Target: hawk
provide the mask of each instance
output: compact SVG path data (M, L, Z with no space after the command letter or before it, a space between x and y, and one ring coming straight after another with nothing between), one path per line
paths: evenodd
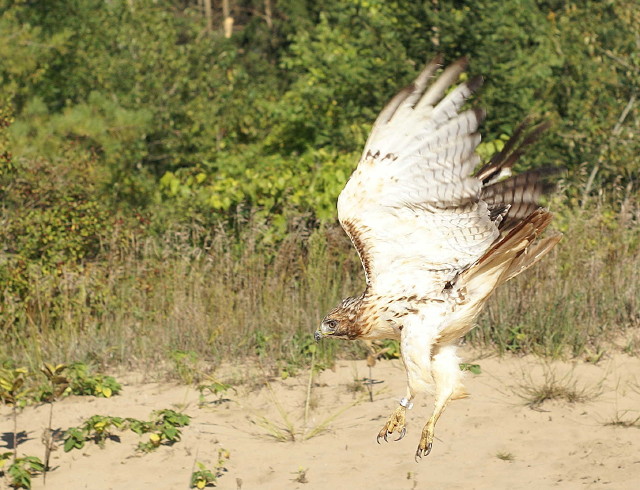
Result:
M449 401L468 396L463 386L457 351L458 340L472 329L474 319L494 290L537 262L557 244L562 235L538 238L553 218L551 213L538 205L539 198L552 187L547 178L553 170L537 169L511 176L512 165L547 125L543 124L528 130L526 122L519 126L501 150L482 166L476 150L481 138L477 129L486 114L477 107L461 111L463 104L482 85L482 77L475 77L451 89L468 65L466 59L457 60L436 77L442 60L436 59L425 67L412 84L401 91L389 102L376 119L358 165L337 200L339 221L358 252L365 272L366 288L362 294L345 299L324 318L314 338L369 339L395 339L400 341L401 355L407 375L407 392L376 438L379 442L397 431L400 440L406 435L405 415L417 393L433 393L435 400L434 410L422 431L416 454L416 461L430 453L436 423Z

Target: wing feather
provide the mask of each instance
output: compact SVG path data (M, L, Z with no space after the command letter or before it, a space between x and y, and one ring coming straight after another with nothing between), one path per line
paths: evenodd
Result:
M448 91L467 67L467 59L460 59L434 78L440 59L428 64L415 81L392 99L377 118L357 167L338 198L338 218L352 241L363 263L368 286L380 293L408 290L425 293L437 289L479 260L501 235L500 223L516 220L536 201L543 189L538 182L539 175L530 173L513 180L498 181L500 174L511 167L523 148L534 140L530 136L517 146L515 141L506 142L505 151L494 158L474 176L473 171L481 161L475 151L480 141L478 129L486 114L477 108L459 112L465 102L482 84L482 78L476 77ZM518 139L523 132L523 128L516 131Z

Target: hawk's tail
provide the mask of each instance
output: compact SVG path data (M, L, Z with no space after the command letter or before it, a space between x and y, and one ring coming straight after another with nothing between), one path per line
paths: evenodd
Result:
M467 289L474 290L474 284L477 280L490 282L494 288L516 276L536 263L559 242L563 235L559 234L536 241L552 220L552 213L542 208L538 208L511 230L508 234L495 244L469 269L463 273Z
M456 317L448 324L452 327L443 329L438 340L439 345L457 340L473 328L473 320L485 302L496 287L521 273L536 263L559 242L562 234L536 240L552 220L552 214L543 208L539 208L524 219L505 236L495 244L471 267L460 275L456 282L456 288L469 299L462 304L454 315Z

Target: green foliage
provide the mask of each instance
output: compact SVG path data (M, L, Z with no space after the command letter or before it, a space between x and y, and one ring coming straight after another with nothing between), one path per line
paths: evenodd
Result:
M63 447L65 452L69 452L73 449L81 449L84 447L87 437L84 429L77 427L73 427L68 429L65 433L64 438L64 443Z
M321 220L332 220L335 198L355 162L370 125L386 99L417 73L422 64L438 50L450 59L469 54L474 71L483 71L487 80L481 101L489 110L488 141L503 139L525 115L532 113L554 120L556 129L542 144L544 151L530 157L525 166L560 163L577 172L585 161L596 167L596 182L631 181L638 173L632 163L638 144L623 127L638 116L632 95L638 91L638 63L634 40L640 25L634 1L594 2L584 5L559 3L443 0L433 4L371 0L325 1L313 6L294 1L277 2L270 17L245 15L243 7L234 12L237 28L231 40L203 29L203 19L196 9L182 9L171 2L143 0L133 5L125 0L101 3L78 0L70 10L62 1L48 2L47 13L27 2L5 2L0 23L15 41L0 70L2 99L13 99L18 115L10 131L15 154L21 157L56 159L71 142L75 152L92 152L104 174L108 198L153 207L161 217L176 220L186 213L207 221L212 212L226 219L236 219L239 209L245 216L253 210L275 226L275 238L283 239L287 214L310 212ZM47 223L68 220L69 209L58 216L39 217ZM247 11L263 8L252 4Z
M113 433L114 430L118 430L123 428L125 424L125 419L118 417L95 415L84 422L81 426L69 428L65 433L64 438L64 451L68 452L74 449L82 449L87 441L93 441L103 448L107 439L119 440Z
M190 488L196 488L200 489L204 488L208 486L214 486L217 479L217 475L210 470L208 470L204 464L200 462L196 462L199 470L193 472L191 478L191 484Z
M149 452L162 445L171 445L180 440L181 436L180 428L190 424L190 416L168 409L153 411L151 420L141 420L133 418L125 418L109 416L95 415L86 420L81 426L68 428L64 436L64 452L83 448L87 441L93 441L103 448L107 439L119 441L119 437L115 436L114 431L130 430L138 435L149 434L149 442L139 442L138 451Z
M31 480L33 476L43 472L45 470L45 466L39 458L34 456L25 456L16 459L12 464L8 466L6 473L8 474L10 483L9 486L16 488L20 488L31 489Z
M55 159L72 141L75 152L92 151L105 175L111 197L147 206L155 200L159 215L174 220L187 213L206 220L213 210L229 220L255 209L261 219L271 220L278 240L287 232L285 217L290 213L311 212L321 220L332 220L335 198L356 160L373 119L385 101L438 50L450 58L470 54L474 71L482 70L488 80L481 101L489 110L488 141L503 139L524 116L532 112L554 120L558 126L538 157L532 156L526 166L557 162L577 171L585 160L597 166L596 181L630 180L636 173L631 163L638 147L622 127L638 113L633 103L620 124L619 119L638 88L638 66L634 38L640 24L632 1L603 2L586 5L488 0L477 2L444 0L432 5L405 1L329 1L310 6L291 1L278 3L268 23L235 11L237 34L226 40L217 32L202 31L203 21L196 10L180 10L169 2L138 1L134 9L126 0L98 4L79 0L71 10L61 1L50 2L46 13L26 2L7 3L0 20L17 42L1 72L4 97L14 99L19 116L11 129L12 146L21 157ZM36 222L68 221L69 209L57 216L34 217Z
M13 457L13 452L9 451L9 452L0 453L0 471L2 471L7 462L11 460Z
M26 399L30 389L25 386L25 381L28 371L26 368L10 368L0 367L0 401L5 404L14 406L23 405L26 403Z
M40 387L41 389L37 391L34 397L37 401L44 401L51 402L59 398L65 394L69 393L69 388L70 380L64 375L64 371L68 368L65 364L54 365L49 363L44 363L40 370L45 376L49 382L47 388Z
M460 370L463 371L468 371L472 373L477 375L481 374L481 368L479 364L464 363L460 363Z
M153 412L151 421L146 424L136 426L134 432L141 433L149 433L149 442L140 442L138 445L138 450L144 452L149 452L154 450L161 445L171 445L181 439L181 432L180 428L189 425L190 421L190 416L168 409Z
M170 353L170 357L174 364L175 371L181 381L186 384L192 384L198 376L198 364L199 358L197 353L193 351L183 351L177 350Z
M119 393L122 389L121 384L116 381L112 376L91 373L88 366L81 362L76 362L69 365L67 371L71 393L78 395L87 395L108 398Z
M399 341L386 339L387 340L376 341L374 345L376 345L376 357L384 359L397 359L401 357L400 345Z
M633 262L637 256L638 116L640 14L633 0L590 2L459 0L428 2L368 0L277 1L268 16L264 2L233 1L234 33L228 40L217 27L210 31L196 3L167 0L115 0L107 2L50 0L45 9L37 2L0 0L0 30L10 42L0 46L0 242L0 353L7 358L29 359L32 371L46 359L75 359L117 362L140 356L152 360L175 352L174 369L184 381L196 381L195 358L218 363L224 356L258 355L286 376L315 358L319 366L330 365L339 348L344 356L359 353L358 348L320 344L314 354L308 335L324 311L343 295L357 291L361 280L357 259L335 225L335 201L357 160L373 119L386 100L411 79L437 51L449 61L468 54L471 74L482 73L486 80L476 102L489 112L479 152L484 161L499 149L525 115L553 121L552 130L517 164L523 169L556 163L569 169L556 208L557 228L577 236L595 260L588 264L563 252L554 264L580 285L569 293L549 282L547 297L526 310L522 294L497 296L503 315L492 306L477 336L506 350L557 352L567 345L577 352L612 325L633 325L634 294L624 290L611 295L584 290L580 277L635 280L616 250L625 250ZM106 396L115 389L106 378L85 389ZM582 315L584 309L599 315L598 320ZM385 356L398 355L391 343ZM518 288L532 289L522 277Z
M366 2L354 1L337 3L319 14L318 22L310 29L301 29L294 35L288 52L281 62L282 68L297 74L296 80L292 83L276 107L280 127L270 133L266 142L267 147L280 149L287 153L303 151L307 149L328 146L346 152L358 151L363 146L369 127L388 95L398 89L398 84L414 73L414 67L407 60L406 52L397 33L397 5L380 0Z
M232 388L231 385L216 381L214 381L207 384L201 384L196 387L199 393L199 405L202 406L205 404L205 393L207 392L217 397L218 398L211 403L215 404L219 404L224 401L228 401L228 399L223 398L224 394L230 389Z
M119 440L113 433L114 430L122 429L125 424L125 419L118 417L95 415L84 422L81 426L69 428L65 433L64 438L64 451L68 452L73 449L82 449L87 441L93 441L103 448L107 439Z
M196 464L199 469L193 472L191 476L191 481L190 488L194 488L201 489L210 486L215 486L217 479L223 475L223 473L227 471L225 467L226 462L230 457L230 452L222 448L218 450L218 460L216 465L211 470L207 468L207 466L201 462L196 462Z
M39 371L33 372L25 367L0 367L0 401L10 405L23 406L33 403L51 402L62 397L73 394L81 396L85 395L107 398L120 392L122 387L113 377L100 374L93 374L85 363L76 362L70 365L43 363ZM42 383L42 377L37 374L45 375L46 383Z

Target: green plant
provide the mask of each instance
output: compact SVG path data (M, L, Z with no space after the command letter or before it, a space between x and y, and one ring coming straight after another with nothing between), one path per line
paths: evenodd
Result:
M199 357L197 353L193 351L187 351L175 350L170 353L170 357L173 362L175 371L181 381L186 384L191 384L195 382L199 379L198 361Z
M65 452L68 452L74 449L82 449L86 443L87 437L86 431L79 427L74 427L67 429L64 435L64 443L63 447Z
M138 425L135 420L129 428L138 434L149 433L149 442L140 442L138 445L138 450L144 452L149 452L154 450L161 445L171 445L181 439L181 432L180 428L189 425L191 416L167 409L152 412L152 419L148 422ZM128 419L131 424L131 419Z
M108 398L120 392L122 388L120 384L113 377L100 374L91 373L90 369L85 363L79 362L74 362L67 367L67 375L71 392L76 395L90 395L100 397Z
M114 430L118 430L123 428L125 424L125 419L118 417L95 415L86 420L80 427L68 429L64 437L64 450L67 452L73 449L81 449L87 440L93 441L103 448L107 439L119 440L113 433Z
M309 481L307 477L308 468L299 467L298 471L296 473L296 477L292 480L298 483L308 483Z
M197 462L198 470L192 473L191 480L191 488L196 488L200 489L204 488L208 486L214 486L218 476L206 467L203 463Z
M13 451L13 458L12 469L18 460L17 456L18 438L18 429L17 416L18 406L24 406L29 389L24 388L25 378L28 374L27 368L8 368L2 367L0 370L0 402L11 406L13 422L13 439L12 443Z
M46 382L41 382L42 378L25 367L17 368L0 368L0 400L11 405L14 398L18 407L34 403L51 403L59 398L73 394L82 396L86 395L102 397L109 397L120 392L121 386L113 377L91 373L86 363L76 362L70 365L62 364L54 364L43 362L38 372L45 376ZM13 385L13 390L20 390L12 394L12 390L7 389Z
M17 488L31 488L31 477L39 473L44 473L45 479L52 442L51 440L52 404L50 408L49 424L43 437L45 445L45 460L44 464L37 456L29 456L17 457L18 442L17 437L18 432L17 413L18 407L26 405L29 401L29 395L32 389L25 386L25 382L30 373L26 368L13 368L1 367L0 372L0 400L5 404L11 405L14 425L13 432L13 451L0 454L0 472L10 459L13 460L6 471L10 478L10 486ZM51 402L67 388L66 379L59 374L65 369L64 365L54 366L46 363L41 370L50 381L50 390L46 400Z
M477 375L481 374L481 368L479 364L464 363L460 363L460 370L465 371L467 371Z
M40 459L34 456L27 456L18 458L6 469L10 479L10 486L14 488L20 488L31 489L31 480L34 475L44 472L45 466Z
M0 367L0 401L14 407L26 404L27 395L30 391L30 389L25 387L25 381L30 372L25 368L10 368Z
M206 384L200 384L197 386L197 390L199 393L199 405L202 406L205 404L205 393L207 392L217 397L214 401L210 402L216 405L222 403L225 401L230 401L226 398L223 398L224 394L230 389L232 388L231 385L217 381L213 381Z
M62 375L67 366L63 364L54 365L45 362L41 369L41 371L50 383L45 397L41 395L41 399L45 399L49 404L49 418L47 427L44 432L42 437L42 441L45 447L43 478L46 485L46 478L49 467L50 455L54 447L52 424L53 418L53 401L56 400L66 392L69 386L69 382L68 378Z
M0 471L5 466L7 462L11 460L13 455L13 452L9 451L8 452L0 453Z
M37 394L36 401L50 403L59 398L69 390L70 380L64 373L67 369L67 364L61 364L55 365L44 362L40 370L45 376L48 382L46 389L41 389Z
M84 422L81 426L69 428L65 433L64 440L64 447L65 453L74 449L81 449L87 441L92 441L103 447L107 439L120 440L114 435L113 430L124 430L128 429L139 435L149 434L149 442L139 442L138 450L145 452L151 451L162 445L170 445L180 440L181 436L180 428L190 424L190 416L168 409L164 409L152 412L151 420L143 420L132 418L125 418L109 416L94 415Z
M448 61L470 54L472 73L486 74L481 105L494 115L484 126L480 155L485 161L526 114L542 114L554 127L517 165L523 169L560 164L568 169L559 197L549 202L555 214L554 226L571 238L572 248L561 243L541 265L496 293L470 339L504 351L533 352L549 356L579 355L637 327L638 295L626 285L638 283L638 139L633 132L638 123L637 9L632 1L582 3L487 0L471 8L468 1L440 0L437 8L424 8L412 1L271 2L269 21L242 8L235 14L235 36L225 40L217 29L205 29L193 2L111 1L76 0L72 10L55 1L44 12L36 2L4 2L0 30L15 42L0 47L0 216L0 239L5 245L0 262L1 330L0 356L35 370L46 359L75 359L124 365L132 360L174 372L160 361L172 352L192 352L204 362L261 356L288 376L310 365L309 335L327 307L363 279L358 260L335 220L335 200L355 165L378 108L438 50ZM319 346L315 363L330 365L337 356L351 358L365 353L361 346ZM187 357L180 377L194 381ZM506 38L515 49L499 49ZM397 343L386 355L398 357Z
M208 469L205 464L196 461L196 464L199 469L193 472L191 476L191 481L190 488L196 488L201 489L210 486L214 486L218 478L221 477L226 470L225 466L226 460L230 459L230 453L226 450L222 448L218 450L218 460L213 469Z
M392 340L385 340L381 341L376 341L376 345L381 348L380 352L377 357L385 359L397 359L401 357L400 344L398 341Z

